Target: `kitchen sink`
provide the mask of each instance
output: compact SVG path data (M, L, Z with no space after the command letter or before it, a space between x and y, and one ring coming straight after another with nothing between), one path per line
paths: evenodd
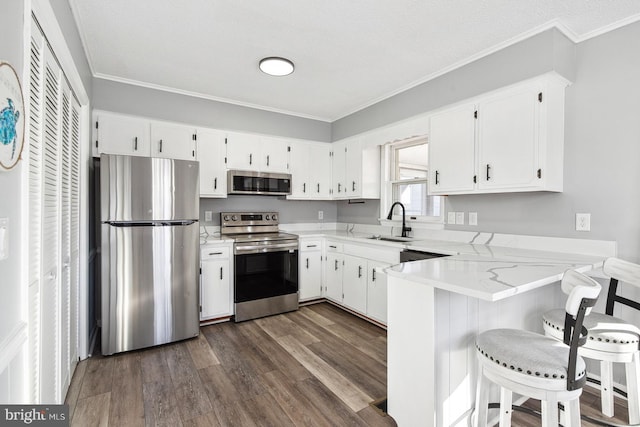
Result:
M396 237L390 236L388 237L375 235L367 238L367 239L394 242L407 242L412 241L412 238L408 237Z

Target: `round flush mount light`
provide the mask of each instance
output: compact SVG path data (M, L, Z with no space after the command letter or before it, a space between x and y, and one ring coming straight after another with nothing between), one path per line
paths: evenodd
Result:
M290 60L280 57L267 57L260 60L259 67L261 71L267 74L274 76L285 76L291 74L294 70L294 64Z

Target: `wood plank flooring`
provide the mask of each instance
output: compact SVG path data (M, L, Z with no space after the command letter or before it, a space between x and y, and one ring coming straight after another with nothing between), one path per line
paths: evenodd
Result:
M326 303L303 307L295 312L239 323L224 323L203 327L198 338L168 345L108 357L96 356L79 363L67 396L73 426L353 426L395 426L393 419L380 412L369 404L386 395L386 331Z
M67 394L72 426L374 426L396 426L394 420L375 409L370 402L386 396L386 331L327 303L305 306L295 312L239 323L224 323L202 327L199 338L167 345L108 357L96 356L79 363ZM587 386L580 401L582 413L600 419L598 392ZM540 418L514 410L513 426L540 426ZM616 416L610 423L628 424L626 401L616 398ZM539 410L539 402L531 401L524 406ZM590 427L598 425L583 420L582 426Z

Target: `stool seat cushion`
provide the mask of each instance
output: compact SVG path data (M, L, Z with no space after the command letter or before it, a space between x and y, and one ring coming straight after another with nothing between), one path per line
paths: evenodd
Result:
M592 312L584 319L583 325L588 331L588 338L582 348L615 353L631 353L638 351L640 339L640 329L634 325L616 317L600 313ZM561 309L557 309L546 312L543 316L544 325L547 334L559 340L563 340L565 311Z
M553 338L528 331L512 329L495 329L481 333L476 340L476 348L483 358L489 359L497 365L513 372L512 378L518 378L521 382L526 383L537 380L558 381L560 388L566 383L569 355L569 347ZM582 378L585 374L585 363L582 357L578 357L576 365L576 379Z

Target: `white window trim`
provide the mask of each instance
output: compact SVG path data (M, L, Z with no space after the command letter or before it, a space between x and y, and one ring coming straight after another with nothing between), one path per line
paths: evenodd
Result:
M381 225L394 227L401 226L402 220L401 209L396 208L391 220L387 219L388 212L393 200L393 184L398 181L392 181L391 177L393 173L392 166L396 164L393 158L394 154L394 150L400 146L406 146L415 145L423 141L428 142L425 134L420 136L412 137L406 139L389 142L381 146L381 181L380 204L380 214L379 221ZM440 229L444 228L444 207L442 207L440 216L406 216L405 221L413 228L436 229ZM404 180L404 182L410 183L413 180ZM422 182L424 180L420 179L418 181Z

